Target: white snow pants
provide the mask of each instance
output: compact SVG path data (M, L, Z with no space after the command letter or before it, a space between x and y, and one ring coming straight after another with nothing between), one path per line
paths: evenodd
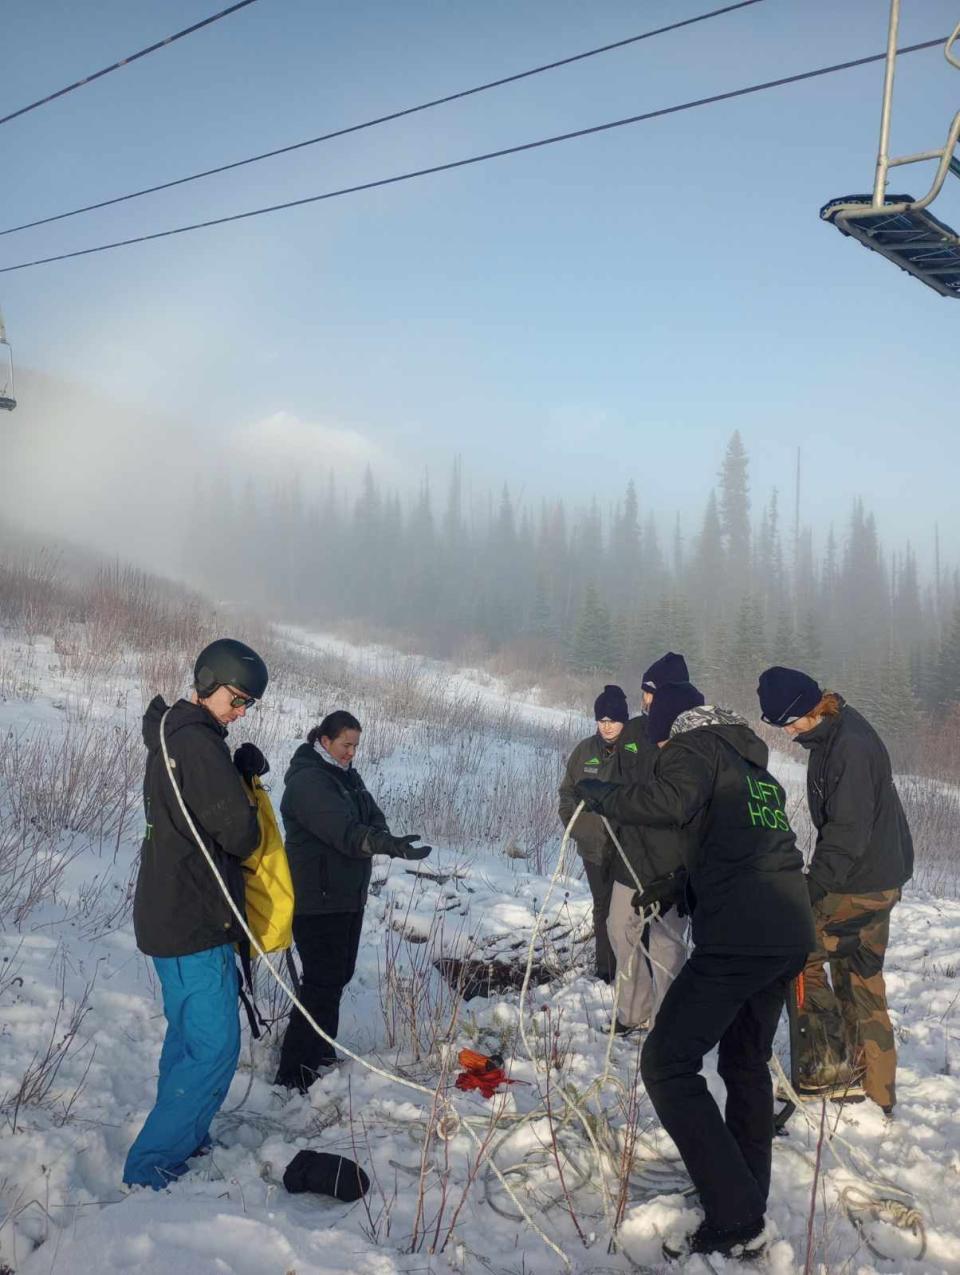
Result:
M644 928L631 903L636 888L614 882L607 922L608 935L616 957L619 998L617 1016L623 1026L637 1026L647 1021L651 1025L670 984L687 959L686 932L686 918L679 918L675 907L662 919L655 920L648 925L647 946L654 963L649 962L641 943Z

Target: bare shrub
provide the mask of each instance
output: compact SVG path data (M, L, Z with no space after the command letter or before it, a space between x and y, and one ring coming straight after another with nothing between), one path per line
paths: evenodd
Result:
M31 638L52 632L55 624L71 607L75 600L61 577L59 556L43 548L24 551L7 550L0 562L0 624L13 630L22 632Z
M83 1087L95 1053L92 1049L84 1071L78 1083L68 1093L56 1088L58 1077L68 1055L78 1043L79 1030L91 1008L90 1002L95 980L89 980L77 1001L70 1003L66 993L66 966L64 961L61 967L59 1000L46 1043L34 1053L16 1090L0 1097L0 1111L10 1119L11 1132L16 1133L19 1119L24 1108L55 1110L60 1125L67 1121Z
M10 731L0 752L0 917L10 917L17 926L40 903L56 897L70 862L93 846L99 855L108 847L114 855L136 802L134 795L140 776L140 747L132 729L96 722L80 725L67 723L59 738L50 731L36 731L18 736Z
M405 916L391 903L388 907L378 990L388 1046L419 1061L439 1056L443 1046L451 1039L460 1013L463 999L463 985L449 983L438 975L434 967L436 952L443 950L445 917L441 911L434 914L428 934L412 942Z

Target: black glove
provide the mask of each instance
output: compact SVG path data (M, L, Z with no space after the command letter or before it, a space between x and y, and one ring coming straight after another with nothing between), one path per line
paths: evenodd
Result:
M686 883L686 872L679 871L655 880L645 887L643 891L635 891L631 900L634 910L639 914L643 911L649 909L655 904L659 904L659 916L665 916L673 906L677 906L679 916L687 915L684 904Z
M411 844L422 839L422 834L411 834L399 837L390 837L393 847L389 852L391 857L409 860L423 860L432 853L432 847L428 845L420 846L415 846Z
M246 782L250 783L253 777L267 774L271 770L268 762L261 751L252 742L246 742L235 750L233 757L234 765Z
M621 785L596 779L588 778L579 780L574 786L575 791L580 799L582 799L587 810L599 814L603 814L603 805L605 798L618 789Z
M808 874L806 877L806 882L811 905L816 905L828 892L826 889L816 882L814 878Z

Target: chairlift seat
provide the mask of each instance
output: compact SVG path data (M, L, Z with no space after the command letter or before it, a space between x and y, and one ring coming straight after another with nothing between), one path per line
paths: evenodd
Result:
M13 411L16 407L16 401L14 398L4 395L0 395L0 410Z
M872 209L872 196L861 194L831 201L820 210L820 218L833 224L843 233L882 255L944 296L960 298L960 235L925 209L912 208L887 215L875 212L858 215L857 208ZM914 204L914 197L907 195L889 195L884 202L893 205Z

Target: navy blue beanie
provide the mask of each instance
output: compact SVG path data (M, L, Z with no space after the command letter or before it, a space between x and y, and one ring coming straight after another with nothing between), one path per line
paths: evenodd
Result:
M648 668L644 674L641 685L643 691L655 694L658 690L669 683L689 683L689 674L685 659L682 654L668 652Z
M679 716L690 709L704 705L705 701L701 692L687 680L679 683L669 683L660 687L655 695L650 708L647 725L648 735L652 743L658 744L669 739L672 726Z
M764 671L760 676L757 690L762 719L769 724L778 727L783 727L810 713L822 699L822 691L816 681L802 671L780 666L774 666Z
M629 712L625 692L617 685L608 684L604 686L603 692L595 699L594 710L595 720L599 722L605 717L616 722L626 723L629 719Z

